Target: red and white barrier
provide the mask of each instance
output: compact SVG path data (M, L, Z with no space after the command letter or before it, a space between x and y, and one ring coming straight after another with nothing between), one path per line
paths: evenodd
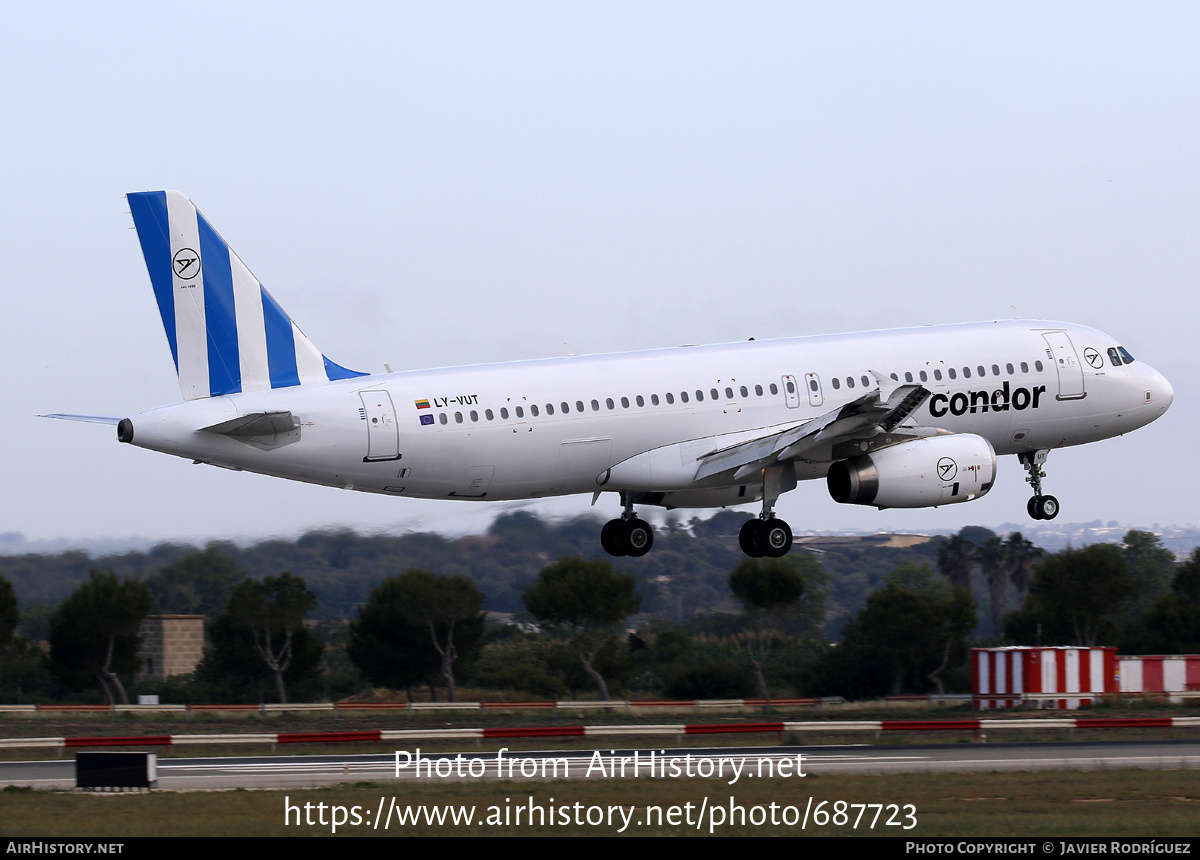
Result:
M982 709L1014 707L1024 704L1028 697L1052 703L1060 709L1074 709L1085 703L1091 704L1096 696L1118 692L1116 649L1111 647L1094 647L1088 648L1011 646L999 648L980 648L971 650L972 686L976 707ZM1056 699L1051 694L1057 693L1076 694Z

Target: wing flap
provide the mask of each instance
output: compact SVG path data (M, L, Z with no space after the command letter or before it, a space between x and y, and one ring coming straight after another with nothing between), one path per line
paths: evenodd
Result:
M874 374L881 385L862 396L824 415L772 433L712 452L701 457L695 480L701 480L728 471L734 471L732 480L737 481L778 462L795 459L819 447L830 446L854 437L868 437L890 432L918 409L931 394L922 385L908 384L890 386L885 400L882 394L883 381L878 374Z

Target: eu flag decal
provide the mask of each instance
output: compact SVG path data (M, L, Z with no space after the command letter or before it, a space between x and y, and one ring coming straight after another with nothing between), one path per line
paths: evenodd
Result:
M434 425L434 419L433 415L429 414L425 414L420 416L420 424L424 426L425 425Z

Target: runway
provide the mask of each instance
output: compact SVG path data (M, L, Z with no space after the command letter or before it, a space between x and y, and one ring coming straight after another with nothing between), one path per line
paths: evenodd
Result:
M158 789L167 790L316 787L348 782L442 782L493 780L581 780L624 775L641 777L682 775L731 782L781 775L866 774L1113 769L1117 768L1200 769L1200 741L1150 741L909 745L862 745L786 747L723 747L648 749L602 748L577 750L489 752L470 751L423 755L421 764L392 752L362 755L250 756L158 759ZM48 789L74 788L74 760L52 761L0 763L0 786L12 785Z

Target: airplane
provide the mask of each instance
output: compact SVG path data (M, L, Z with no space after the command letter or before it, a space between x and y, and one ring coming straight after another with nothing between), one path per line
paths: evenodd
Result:
M377 374L353 371L330 360L308 338L186 196L175 190L126 195L179 380L183 401L124 418L60 414L48 417L116 424L118 441L223 468L360 491L423 499L516 500L571 494L618 494L622 511L601 528L600 542L609 555L639 557L651 550L655 534L634 507L705 508L761 503L761 512L742 526L738 544L749 557L782 557L792 546L792 528L773 513L779 497L802 481L824 479L834 502L889 508L934 507L979 499L994 486L997 455L1017 455L1033 491L1026 510L1031 519L1054 519L1059 501L1042 490L1048 452L1122 435L1160 418L1174 400L1171 383L1108 335L1077 324L1020 319L662 349Z

